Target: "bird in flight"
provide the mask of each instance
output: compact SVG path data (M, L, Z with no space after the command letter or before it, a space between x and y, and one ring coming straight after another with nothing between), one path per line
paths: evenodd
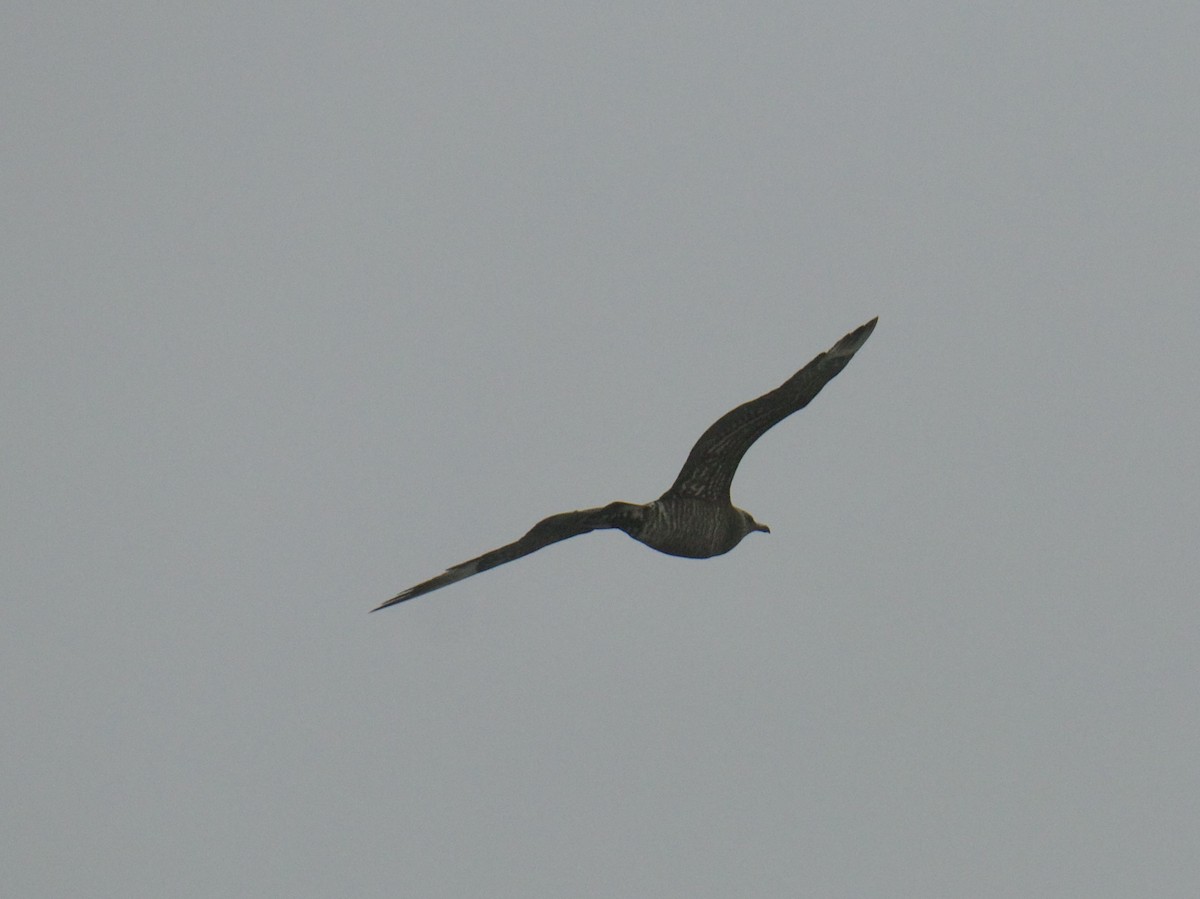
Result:
M730 551L751 531L769 532L769 528L730 502L730 487L739 463L749 447L771 427L809 403L845 366L870 336L877 322L876 317L839 340L833 347L817 356L777 388L726 413L702 434L689 454L673 485L658 499L643 505L617 501L600 507L561 513L543 519L516 541L449 568L440 575L410 587L371 611L376 611L436 590L536 551L548 545L598 529L618 529L654 549L667 554L691 558L708 558Z

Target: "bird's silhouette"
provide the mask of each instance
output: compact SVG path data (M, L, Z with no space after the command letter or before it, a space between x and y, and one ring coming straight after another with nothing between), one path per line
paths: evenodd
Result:
M779 387L726 413L704 432L693 447L673 485L658 499L643 505L617 501L604 506L556 514L543 519L518 540L450 568L439 575L407 589L371 611L377 611L427 593L531 553L546 546L597 529L614 528L663 553L692 558L707 558L728 552L752 531L770 532L747 512L731 504L730 487L740 460L752 444L772 426L809 403L825 385L844 368L869 337L877 322L877 317L843 337L829 350L820 354Z

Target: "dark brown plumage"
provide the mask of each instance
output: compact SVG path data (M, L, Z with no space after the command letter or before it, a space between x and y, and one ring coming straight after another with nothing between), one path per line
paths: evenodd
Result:
M779 387L726 413L705 431L693 447L672 487L656 501L644 504L616 502L600 507L556 514L542 520L519 540L447 569L444 573L407 589L373 610L378 610L446 586L470 576L521 557L553 543L598 529L616 528L656 550L676 556L707 558L730 551L749 532L770 530L730 502L730 486L743 455L758 438L779 421L808 404L826 384L844 368L869 337L877 322L877 317L847 335L826 352L820 354Z

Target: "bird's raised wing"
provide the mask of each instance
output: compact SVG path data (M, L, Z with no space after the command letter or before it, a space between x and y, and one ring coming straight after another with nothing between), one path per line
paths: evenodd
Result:
M842 370L871 334L877 322L876 317L844 337L828 351L820 354L779 387L728 412L706 430L693 447L675 482L666 495L701 498L726 503L730 501L730 486L740 460L752 444L772 426L809 403L826 384Z
M606 506L557 514L543 519L518 540L450 568L441 574L406 590L371 611L377 611L435 590L534 552L550 544L598 529L613 528L636 532L642 520L642 507L630 503L614 502Z

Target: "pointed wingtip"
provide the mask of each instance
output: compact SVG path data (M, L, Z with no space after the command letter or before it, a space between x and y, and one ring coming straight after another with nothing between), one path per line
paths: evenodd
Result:
M369 613L373 613L399 603L408 598L407 591L386 601L375 608L371 609Z
M853 356L862 346L872 333L878 321L878 316L872 319L843 337L828 353L832 356Z
M418 584L403 591L371 611L377 611L414 598L444 587L476 573L479 569L480 558L476 558L452 567L440 575Z

